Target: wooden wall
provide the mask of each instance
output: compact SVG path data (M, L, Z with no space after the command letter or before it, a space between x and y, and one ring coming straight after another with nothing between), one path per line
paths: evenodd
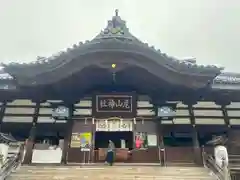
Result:
M177 129L181 129L180 131L182 131L194 128L201 134L209 133L210 134L220 133L224 131L228 132L230 142L229 143L229 147L237 146L231 142L238 141L239 136L232 132L238 132L240 125L240 102L234 102L229 105L225 106L218 105L213 102L199 102L194 105L186 105L180 102L166 102L169 103L176 103L176 116L169 120L162 120L160 124L165 129L177 131ZM3 132L9 133L28 132L24 134L29 134L32 126L36 123L37 130L41 135L42 129L50 131L63 132L63 133L67 130L63 127L66 127L67 121L56 121L51 118L53 106L48 102L40 104L39 111L37 115L37 121L33 122L36 115L35 112L37 104L36 103L26 99L16 100L10 102L0 102L0 125L2 133ZM155 125L150 125L155 115L153 111L153 105L147 101L137 101L137 116L136 118L138 122L144 121L144 125L137 124L136 127L140 129L143 128L147 129ZM83 123L87 120L89 124L91 124L92 110L92 103L91 98L85 98L74 105L75 110L73 113L72 119L77 121L81 119ZM154 150L151 154L155 154L157 157L158 150ZM68 156L69 161L74 161L74 157ZM178 150L178 152L190 151L185 149L186 150ZM170 147L168 154L173 151ZM166 155L170 158L170 160L173 156ZM69 152L76 150L69 149ZM232 154L235 151L231 150ZM74 152L69 154L75 154Z
M189 106L185 105L180 102L167 102L170 103L177 103L176 113L176 117L173 118L173 121L162 121L162 124L190 124L192 123L197 126L205 125L234 126L240 126L240 103L232 103L227 106L223 106L217 105L213 102L199 102L192 107L195 118L194 123L190 119ZM30 100L15 100L12 102L7 102L6 105L3 101L0 105L1 111L0 110L1 116L1 123L32 123L33 119L34 111L36 104ZM75 110L73 114L73 118L87 117L91 118L92 114L91 109L92 104L91 99L87 98L80 101L73 106ZM153 105L147 101L138 101L137 117L142 118L145 120L151 119L155 116L155 112L153 110ZM41 103L38 118L38 123L64 123L63 121L59 122L55 121L51 118L52 111L52 107L50 103ZM223 112L225 110L226 110L228 118L223 117L226 116Z

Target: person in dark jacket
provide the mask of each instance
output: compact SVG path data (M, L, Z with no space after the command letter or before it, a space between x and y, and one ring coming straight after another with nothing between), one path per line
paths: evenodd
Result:
M113 165L114 159L114 155L115 147L114 143L110 140L109 141L107 152L106 161L111 167Z

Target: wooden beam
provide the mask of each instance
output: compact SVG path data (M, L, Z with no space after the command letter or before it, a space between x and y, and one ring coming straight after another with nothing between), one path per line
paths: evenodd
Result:
M203 161L202 163L201 148L199 142L198 133L196 128L194 127L192 130L192 136L193 144L194 160L197 165L202 165Z
M67 120L66 129L64 136L64 145L62 151L62 156L61 163L63 164L67 164L67 153L69 148L69 144L71 137L72 131L73 121L72 116L73 118L73 107L72 105L69 109L69 119Z
M195 127L195 117L193 109L193 105L192 104L188 104L188 109L190 117L190 120L193 127Z
M157 136L158 146L159 150L158 148L159 154L159 160L161 164L161 166L165 166L166 161L165 156L165 151L164 140L163 125L162 127L161 122L160 120L156 120L157 128Z
M194 113L193 106L192 104L188 104L188 107L190 118L191 123L193 128L192 129L192 134L193 148L194 156L194 160L197 165L202 165L201 150L199 142L197 129L194 127L196 126L195 123L195 117Z
M223 116L225 123L229 128L230 126L230 121L228 115L227 108L226 110L226 105L221 105L221 109L223 114Z

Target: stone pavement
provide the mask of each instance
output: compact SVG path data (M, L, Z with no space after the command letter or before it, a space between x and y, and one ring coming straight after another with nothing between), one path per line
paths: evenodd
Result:
M201 167L178 167L142 166L132 166L113 166L112 167L106 166L89 167L67 166L23 166L18 170L11 175L7 180L214 180L215 178L209 175L208 171Z

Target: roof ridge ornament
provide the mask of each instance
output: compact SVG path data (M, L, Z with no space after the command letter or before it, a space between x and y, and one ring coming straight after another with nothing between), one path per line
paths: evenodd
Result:
M137 38L132 35L129 31L129 30L126 25L126 21L122 20L120 16L119 15L119 10L117 9L115 10L115 14L110 21L109 19L108 22L107 27L102 30L94 39L94 40L98 39L115 38L122 38L132 40L137 40Z
M117 9L115 9L115 16L118 16L119 10Z

